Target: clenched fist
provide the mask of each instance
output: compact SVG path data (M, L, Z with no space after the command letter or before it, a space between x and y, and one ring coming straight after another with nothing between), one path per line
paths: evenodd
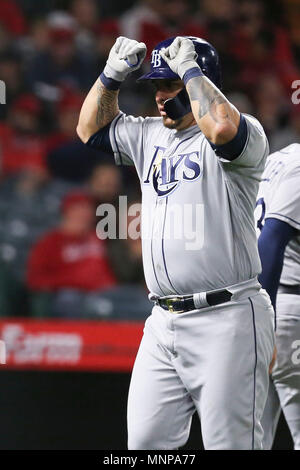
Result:
M110 52L104 71L105 76L112 79L120 82L124 81L129 73L138 69L141 65L146 55L147 48L144 43L129 39L121 36L116 41Z
M161 49L160 53L163 60L167 63L171 70L175 73L182 79L186 71L190 69L195 67L199 67L196 61L197 57L197 54L193 43L190 39L178 36L175 39L169 47Z

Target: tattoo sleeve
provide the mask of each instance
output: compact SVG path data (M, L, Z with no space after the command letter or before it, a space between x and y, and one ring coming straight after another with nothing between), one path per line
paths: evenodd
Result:
M191 102L198 102L198 118L200 119L209 114L213 120L217 123L222 122L229 117L228 114L228 109L227 105L229 105L228 101L218 88L213 85L206 77L202 76L192 78L187 84L187 89Z
M107 90L99 79L97 86L97 100L96 125L100 128L104 127L112 121L119 112L118 97L119 91Z

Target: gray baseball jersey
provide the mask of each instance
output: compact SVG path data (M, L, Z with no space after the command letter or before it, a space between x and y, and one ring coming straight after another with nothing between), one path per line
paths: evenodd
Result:
M140 181L142 192L142 219L143 261L146 281L149 291L155 295L186 294L210 290L238 283L254 277L259 273L261 268L258 254L253 212L259 183L268 151L268 143L262 127L254 117L245 114L248 130L248 138L241 155L234 160L230 161L217 157L209 142L196 125L182 131L171 130L163 126L162 118L137 118L120 113L112 123L110 129L110 139L117 164L135 164Z
M268 157L265 169L259 189L256 211L256 218L258 222L258 230L260 231L266 218L275 218L286 222L299 231L299 235L293 238L288 244L285 251L283 268L281 276L281 283L289 285L300 285L300 144L291 144L283 149L272 154Z
M227 287L233 294L231 302L175 314L155 305L145 325L143 337L133 369L128 398L128 449L177 449L185 443L189 433L191 418L196 409L200 417L204 447L209 450L226 449L260 449L262 445L262 428L260 422L267 396L269 376L268 369L274 348L273 309L268 296L261 288L256 276L260 269L254 221L254 210L258 188L268 150L268 143L262 127L255 118L246 115L247 139L241 154L233 161L225 160L217 156L209 142L196 126L180 131L164 128L161 118L136 118L119 114L110 126L110 141L118 164L134 164L140 179L142 194L142 230L144 271L151 297L177 294L187 294Z
M280 414L282 408L294 442L294 449L300 450L300 380L299 357L300 319L300 297L295 295L279 293L276 300L277 320L276 340L277 352L277 359L273 369L268 398L263 417L262 422L265 433L264 438L264 448L271 450ZM300 279L300 144L292 144L270 155L267 160L266 166L259 189L256 213L259 234L266 218L274 218L284 221L299 230L298 235L294 236L285 249L283 267L280 282L287 285L300 285Z

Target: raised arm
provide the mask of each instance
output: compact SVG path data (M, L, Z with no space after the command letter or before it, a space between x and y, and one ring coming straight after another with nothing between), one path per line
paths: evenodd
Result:
M95 134L99 130L109 124L119 112L118 99L119 90L110 90L105 87L100 78L98 78L87 95L81 109L77 129L77 133L81 140L85 143L87 142L91 135Z
M240 120L240 115L237 109L230 103L219 89L204 75L196 61L196 53L193 43L189 38L177 37L167 49L161 51L162 56L172 70L184 81L191 103L192 111L195 119L200 129L210 142L216 145L222 145L232 140L237 133Z
M130 72L136 70L141 66L146 54L146 47L144 43L138 43L137 41L128 39L124 37L119 37L111 50L104 70L100 76L96 81L89 92L82 106L77 127L77 133L81 140L86 143L92 135L110 123L116 116L119 112L118 99L119 89L122 83Z

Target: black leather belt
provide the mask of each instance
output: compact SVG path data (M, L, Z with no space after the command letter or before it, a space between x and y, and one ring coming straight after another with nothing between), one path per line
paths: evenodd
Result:
M298 285L288 285L280 284L278 288L278 293L290 294L295 295L300 295L300 286Z
M196 307L192 296L174 296L174 298L167 298L169 299L160 298L155 301L164 309L176 313L200 309ZM215 292L206 292L206 300L209 306L213 306L227 302L231 300L232 293L225 289Z

